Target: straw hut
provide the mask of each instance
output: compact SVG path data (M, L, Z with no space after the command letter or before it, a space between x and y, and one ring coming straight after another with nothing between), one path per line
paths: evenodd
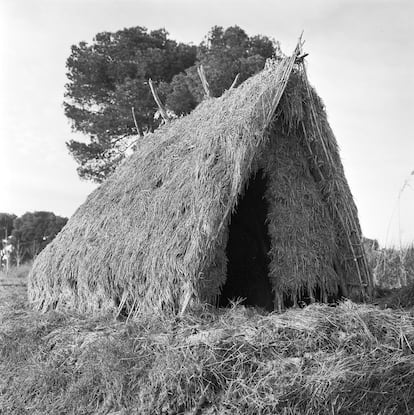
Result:
M329 125L322 101L308 83L304 65L298 58L300 51L298 47L292 56L268 63L263 71L218 98L208 98L189 115L168 123L143 140L138 150L121 165L114 174L90 195L61 232L37 257L29 278L29 300L37 310L69 309L93 313L114 310L132 315L143 313L181 313L194 304L207 303L225 306L233 299L243 297L245 304L278 310L304 302L335 300L343 296L359 300L369 294L372 283L361 243L361 234L356 208L344 174L335 138Z

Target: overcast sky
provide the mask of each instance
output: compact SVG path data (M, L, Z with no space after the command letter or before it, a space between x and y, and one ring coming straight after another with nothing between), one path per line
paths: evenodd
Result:
M99 31L113 31L137 25L152 29L165 28L173 39L198 44L213 25L230 26L239 24L249 35L262 34L279 40L285 53L292 50L302 29L305 37L309 77L326 104L330 123L337 137L348 180L359 210L363 232L366 236L379 239L383 245L414 242L414 175L409 176L414 169L414 129L412 125L414 113L413 40L414 1L410 0L307 0L251 0L245 1L207 0L0 0L0 49L0 211L20 215L26 211L47 210L69 217L94 188L93 184L80 181L76 173L76 165L67 152L65 142L74 137L64 116L62 105L65 81L65 62L70 53L70 46L83 40L90 42ZM405 182L404 192L399 194Z

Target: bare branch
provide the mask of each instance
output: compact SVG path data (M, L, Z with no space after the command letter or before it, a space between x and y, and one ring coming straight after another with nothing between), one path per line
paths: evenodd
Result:
M156 91L151 79L149 79L149 85L153 96L155 101L157 104L161 114L165 122L171 121Z
M241 73L238 73L235 78L229 89L230 90L232 90L236 85L238 81L240 74Z
M197 71L203 86L205 93L205 94L207 97L211 97L209 86L208 82L205 75L204 69L202 65L201 65L197 67Z
M135 111L133 106L131 109L134 122L135 126L136 129L140 137L143 137L143 133L141 127L140 129L135 116Z

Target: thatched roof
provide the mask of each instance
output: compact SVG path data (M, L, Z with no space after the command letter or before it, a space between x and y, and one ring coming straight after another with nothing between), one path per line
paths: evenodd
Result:
M312 297L316 289L321 291L322 300L339 290L348 295L362 295L370 281L369 273L364 266L357 212L343 172L335 138L328 124L323 104L307 83L302 65L294 65L294 57L269 63L263 71L221 97L204 101L189 115L171 122L144 138L136 152L121 165L113 175L89 196L54 241L43 250L35 262L29 280L29 298L36 309L45 310L55 307L91 311L127 308L129 313L160 311L177 312L185 308L189 300L214 301L226 278L226 246L230 217L250 178L260 168L268 178L269 185L265 195L269 205L268 226L271 242L269 275L278 309L288 297L294 304L301 293L306 292Z

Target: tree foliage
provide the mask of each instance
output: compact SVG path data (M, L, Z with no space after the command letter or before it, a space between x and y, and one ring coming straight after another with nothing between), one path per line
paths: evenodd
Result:
M11 235L13 228L13 222L16 218L16 215L12 214L4 213L0 212L0 240L6 239L6 235L9 236Z
M68 71L64 107L66 116L71 120L73 129L90 137L88 143L72 140L66 144L79 165L78 172L81 177L101 181L114 170L124 156L125 148L130 144L128 138L137 134L132 112L133 107L140 134L146 131L152 131L158 126L153 116L156 109L148 84L148 77L157 82L163 80L170 81L172 77L194 63L196 56L195 47L178 43L169 39L166 30L149 31L141 27L134 27L113 33L105 32L97 34L90 46L85 41L73 46L67 62Z
M33 259L47 244L53 240L63 227L67 223L68 219L63 217L58 216L51 212L41 211L36 212L28 212L19 217L14 219L12 232L13 244L18 252L16 253L22 256L21 260L26 260Z
M203 99L204 93L197 72L197 66L203 64L213 97L218 96L231 85L236 75L240 74L240 82L262 69L267 58L279 54L278 44L263 35L250 37L240 28L236 26L225 29L217 26L212 28L205 40L197 47L170 40L164 29L149 31L142 27L134 27L113 33L105 32L97 34L90 46L85 41L73 46L67 62L68 71L64 107L66 116L70 119L73 129L88 137L88 141L68 141L67 147L79 165L78 170L80 177L100 182L106 178L124 158L127 148L134 146L138 127L139 136L158 127L160 121L154 118L157 108L148 86L149 77L158 87L160 95L167 107L178 115L187 114Z
M8 246L12 246L11 254L11 261L18 264L33 259L60 231L64 227L68 220L67 218L58 216L51 212L40 211L36 212L27 212L18 218L15 214L0 213L0 235L2 243L0 249L4 248ZM6 241L6 233L8 237Z
M166 105L178 115L186 114L201 102L205 94L197 72L197 66L202 65L209 83L211 95L215 97L221 96L232 84L238 74L238 83L242 82L254 74L262 70L267 59L271 57L279 57L281 53L278 44L265 36L256 36L250 37L238 26L230 27L225 30L219 26L215 26L211 30L204 41L198 47L196 64L189 68L183 73L176 75L169 84L163 83L162 87L166 100Z

